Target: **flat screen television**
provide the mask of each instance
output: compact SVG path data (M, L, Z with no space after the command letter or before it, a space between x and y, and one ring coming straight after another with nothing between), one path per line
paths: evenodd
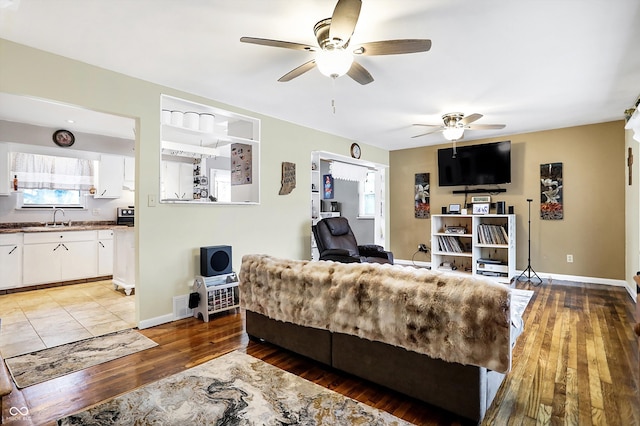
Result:
M453 148L438 149L438 170L439 186L461 186L502 184L511 182L511 141L503 141L492 143L457 147L455 157Z

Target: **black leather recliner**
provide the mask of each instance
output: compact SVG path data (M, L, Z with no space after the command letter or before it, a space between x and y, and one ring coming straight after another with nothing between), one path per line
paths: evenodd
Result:
M388 263L393 264L393 254L389 251L385 251L383 247L378 245L358 245L347 219L343 217L333 217L320 220L312 229L320 255L320 260L330 260L345 263L367 262L372 263Z

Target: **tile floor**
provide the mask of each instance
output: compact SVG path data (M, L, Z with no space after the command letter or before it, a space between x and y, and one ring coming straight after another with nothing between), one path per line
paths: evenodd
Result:
M115 290L110 280L107 280L24 292L0 295L0 352L4 358L105 334L137 326L135 319L135 293L127 297L121 289Z

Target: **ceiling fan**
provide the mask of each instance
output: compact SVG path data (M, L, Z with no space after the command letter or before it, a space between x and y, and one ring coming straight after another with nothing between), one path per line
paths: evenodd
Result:
M317 66L321 73L334 79L345 74L357 82L363 85L370 83L374 80L370 73L361 65L354 60L354 56L365 56L403 54L428 51L431 47L431 41L427 39L410 39L388 40L364 43L358 45L351 49L349 44L359 17L362 4L361 0L338 0L332 16L315 23L314 32L319 46L313 46L292 42L250 37L241 37L240 42L312 52L316 52L315 58L303 64L284 75L277 81L282 82L289 81L301 75Z
M439 125L423 124L413 124L417 126L431 127L432 128L428 131L412 137L414 138L423 136L438 132L442 132L445 138L451 141L455 141L463 139L465 130L478 130L501 129L506 126L503 124L471 124L483 117L482 114L475 113L465 117L463 113L455 112L442 115L443 123Z

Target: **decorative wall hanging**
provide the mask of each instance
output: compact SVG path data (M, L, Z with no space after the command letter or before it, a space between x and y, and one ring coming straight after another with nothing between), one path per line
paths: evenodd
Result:
M558 220L563 219L563 179L562 175L563 167L563 163L549 163L540 165L540 184L541 198L540 217L544 220Z
M415 204L414 209L415 218L426 219L430 218L430 197L429 193L430 185L430 173L419 173L415 175L414 194Z
M282 162L282 169L281 188L278 195L285 195L290 194L292 190L296 187L296 167L295 163L287 162Z
M334 197L334 181L332 175L328 174L323 176L323 198L326 199L333 199Z
M237 143L231 144L231 185L237 185L252 184L252 146L247 144Z
M632 169L634 157L633 159L633 152L632 147L628 147L628 156L627 160L628 172L628 185L631 186L633 181L633 175L632 173L633 169Z

